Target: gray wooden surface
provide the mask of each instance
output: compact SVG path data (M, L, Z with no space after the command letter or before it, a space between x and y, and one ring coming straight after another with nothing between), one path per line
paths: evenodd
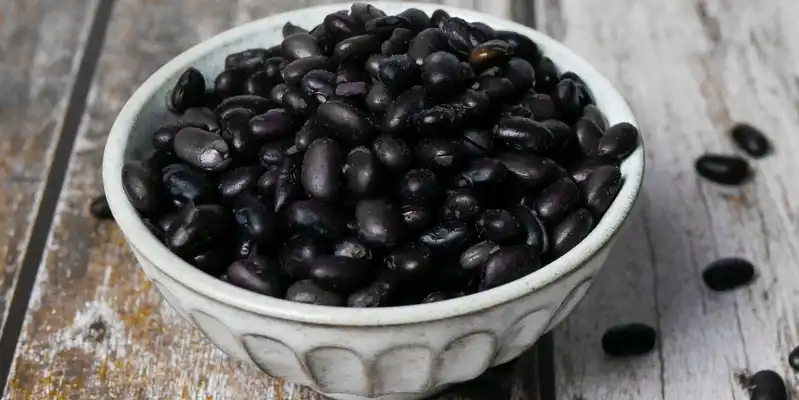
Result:
M796 321L799 308L797 240L799 200L793 182L798 171L791 151L799 148L799 6L795 0L605 0L548 0L524 1L450 0L445 2L529 22L534 11L536 26L581 53L621 89L637 113L647 145L647 177L638 215L623 236L608 265L587 299L554 333L554 356L531 353L518 363L445 394L445 399L552 400L553 394L540 388L554 385L557 400L620 400L747 399L735 376L743 371L771 368L787 377L791 386L799 385L784 357L799 342ZM2 399L308 399L313 395L228 360L162 302L138 268L113 223L97 222L87 217L86 204L101 191L99 169L104 138L119 109L135 87L167 60L197 42L231 26L280 11L317 4L325 0L239 0L231 3L211 0L116 0L93 79L76 82L89 30L101 0L0 0L0 80L6 90L0 101L0 183L0 227L8 233L0 238L5 267L0 276L0 327L18 281L23 290L28 279L18 273L26 255L38 252L43 262L27 270L32 291L29 304L0 331L0 360L14 360ZM776 147L775 155L753 164L756 179L739 189L726 189L698 180L692 170L694 157L706 151L734 152L726 131L737 121L751 122L768 132ZM611 361L601 353L600 336L607 327L625 322L645 322L659 328L658 350L647 356ZM753 286L730 293L709 293L700 280L702 266L720 256L745 256L757 264L759 277ZM76 132L62 127L76 84L88 92ZM67 175L63 190L50 168L59 139L76 134L70 159L52 168ZM43 191L55 190L53 215L36 214ZM41 240L29 240L35 222L44 227ZM5 335L21 326L19 340Z

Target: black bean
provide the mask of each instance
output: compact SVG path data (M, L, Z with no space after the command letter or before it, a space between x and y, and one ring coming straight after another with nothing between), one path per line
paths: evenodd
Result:
M226 119L222 121L223 128L221 132L222 137L227 140L234 154L234 158L244 162L249 162L254 160L257 153L262 144L261 139L255 136L250 128L249 120L255 115L249 109L236 109L226 113Z
M377 159L369 148L361 146L351 150L347 156L344 171L347 188L357 196L366 196L374 194L380 184L380 167Z
M440 28L446 20L450 18L450 16L445 10L437 9L432 13L430 22L432 26L438 27Z
M366 82L349 82L338 84L335 89L336 98L351 105L361 108L363 104L365 104L366 97L368 93L368 86Z
M551 97L546 94L536 93L529 96L527 96L522 100L522 104L526 106L531 111L533 119L537 121L543 121L551 119L555 119L559 116L557 108Z
M494 137L504 142L509 145L531 152L532 154L545 155L551 152L555 145L554 137L550 131L540 123L530 119L521 117L508 117L500 120L494 128Z
M357 64L353 64L343 63L338 66L336 82L338 84L349 82L368 82L371 78L369 74L363 67L363 65Z
M460 255L459 262L463 269L469 271L475 271L483 265L487 261L490 256L500 249L499 245L488 240L485 240L470 247Z
M411 163L412 159L412 155L410 150L406 144L402 139L389 135L381 135L374 140L372 144L372 148L375 155L381 162L385 166L394 171L401 172L407 169Z
M286 22L283 27L282 30L282 34L284 38L284 39L294 34L299 33L307 33L309 32L305 29L299 26L295 25L290 22Z
M414 155L421 166L436 170L445 170L457 168L461 166L467 161L468 155L464 142L455 139L445 138L428 138L420 141L414 148Z
M282 72L282 77L287 85L295 87L300 86L302 80L305 75L311 71L316 70L326 70L330 71L333 65L327 57L323 56L311 56L290 62Z
M570 250L582 241L590 233L594 226L594 217L588 209L582 208L575 211L567 216L553 228L551 232L552 254L555 258L561 256Z
M738 185L743 183L749 178L751 171L749 164L745 159L737 156L714 154L705 154L697 159L695 163L695 169L700 176L717 183L727 185Z
M479 286L479 291L485 291L519 279L539 269L541 266L540 258L536 255L526 246L518 245L514 246L502 247L490 255L483 265Z
M187 127L180 130L176 135L174 140L175 154L182 160L194 166L210 171L217 171L225 169L230 165L232 161L230 148L223 138L217 134L199 128Z
M349 237L339 241L334 245L333 254L337 256L341 256L351 258L368 260L372 260L372 253L369 247L357 238Z
M489 39L479 30L472 28L470 24L461 18L455 17L449 17L443 24L441 28L443 32L447 35L448 41L452 51L459 53L465 56L476 46Z
M583 196L581 191L571 178L567 177L562 177L545 188L533 201L531 207L546 224L554 225L561 221L564 217L577 208L583 203Z
M541 122L542 125L552 133L554 138L557 157L564 158L569 161L578 156L581 152L579 151L580 143L577 134L574 129L562 121L555 119L549 119Z
M562 79L557 85L552 94L553 99L563 113L566 117L575 119L582 115L583 107L583 93L579 84L571 79Z
M270 49L258 48L251 48L238 52L229 54L225 59L225 69L230 69L239 68L245 70L254 71L261 68L264 64L265 60L273 56L271 53Z
M162 171L162 179L163 187L167 195L177 203L183 205L190 202L194 204L202 204L210 202L215 199L215 189L206 175L201 171L193 168L184 164L176 163L164 167Z
M403 278L416 277L428 274L434 266L431 250L422 244L407 244L391 252L386 259L386 263L389 269L393 270Z
M527 37L519 33L511 31L496 31L496 37L509 43L511 50L514 55L523 59L534 65L540 61L541 53L536 43Z
M311 268L310 273L311 277L317 285L324 289L332 291L335 293L344 294L350 293L369 284L374 273L373 266L366 260L357 259L339 256L324 255L315 259Z
M298 161L292 157L284 157L279 169L275 190L275 199L274 203L276 212L279 212L292 201L301 195L301 185L299 181L300 176Z
M431 20L429 16L423 11L417 8L409 8L397 15L405 18L409 20L410 24L410 29L415 33L422 31L430 26Z
M113 216L109 207L106 196L102 195L101 196L95 197L92 201L89 208L91 215L98 219L113 219Z
M259 165L252 165L239 167L228 172L219 180L218 186L218 190L222 198L230 200L238 196L243 193L249 192L253 192L257 184L259 179L264 173L264 168Z
M463 79L459 72L460 70L460 61L453 54L443 51L439 51L430 54L424 58L421 69L421 75L425 88L429 94L435 98L445 98L450 96L461 88ZM406 57L409 63L411 63L410 59Z
M204 104L205 88L205 79L202 73L193 67L189 67L178 79L171 91L169 105L172 110L178 113L182 113L189 108L201 106Z
M355 292L350 295L347 300L347 305L350 307L364 308L365 307L378 307L386 305L400 288L398 276L391 271L383 271L374 281L366 287Z
M265 71L259 71L249 76L245 81L243 93L249 95L256 95L262 97L268 97L272 88L277 84L272 81Z
M250 236L257 240L259 244L269 244L275 235L278 222L274 209L271 203L265 204L256 196L248 194L243 194L236 198L234 203L233 212L236 222L249 233Z
M296 118L296 117L303 116L308 117L312 116L317 109L319 102L315 97L306 95L301 89L295 88L289 88L283 96L282 101L283 108Z
M278 166L269 166L263 174L259 178L256 184L257 192L265 198L275 198L275 193L280 171Z
M597 156L606 157L616 159L621 159L627 156L633 152L637 146L639 133L637 128L631 124L624 122L613 125L609 128L606 133L599 142L597 149Z
M167 207L164 203L165 201L164 190L161 184L160 176L145 163L135 161L126 163L123 167L122 172L122 180L123 188L129 201L135 209L145 217L154 217L163 213Z
M173 147L174 138L177 132L184 127L180 124L176 124L172 125L166 125L159 128L152 133L152 144L155 149L166 152L173 152L174 148Z
M214 93L218 98L223 99L243 94L245 90L245 83L250 74L250 70L239 68L233 69L226 69L215 77L214 82Z
M316 123L314 119L308 119L296 134L294 144L297 149L301 151L306 151L313 141L323 136L322 128Z
M485 92L490 99L492 103L500 103L506 100L514 94L515 89L510 80L504 77L499 77L483 76L478 79L478 90Z
M657 332L651 327L647 325L639 323L632 323L612 327L605 332L602 337L602 347L605 354L615 357L621 357L646 354L655 348Z
M404 175L400 184L400 194L403 201L407 204L414 204L423 205L428 204L438 197L440 189L435 173L428 169L414 169L409 171Z
M188 127L188 126L200 128L210 131L218 131L221 126L216 114L211 110L205 107L193 107L185 111L181 117L178 124L184 127Z
M382 128L386 133L396 135L401 135L407 131L412 121L412 116L431 105L431 100L422 86L415 86L396 97L386 110L384 115Z
M444 218L449 219L467 221L476 217L481 211L480 199L471 189L464 188L454 190L447 194L443 202L443 214Z
M403 238L405 234L405 228L402 218L396 209L383 200L360 200L356 206L355 212L358 228L358 235L365 242L373 246L392 247L398 244Z
M377 77L386 87L389 92L396 95L401 93L415 85L421 82L420 68L407 54L400 54L387 57L379 62L377 73Z
M771 370L762 370L748 378L748 385L747 389L750 394L750 400L788 400L789 396L785 383L778 373Z
M366 35L357 35L341 41L334 47L333 54L333 58L339 62L360 62L365 61L368 56L381 51L381 40L375 35L368 34Z
M540 93L551 93L555 88L558 83L559 77L558 70L553 61L547 57L542 57L536 68L535 86L535 90Z
M501 162L516 179L521 184L532 189L538 189L547 185L553 181L559 176L560 170L559 166L551 159L530 154L511 152L497 154L497 160Z
M505 244L512 242L520 236L522 231L520 224L512 214L506 210L496 209L484 210L477 220L475 226L480 237L484 240L489 240L499 244Z
M550 242L547 231L543 223L533 211L522 204L513 210L513 214L519 223L526 236L525 241L525 245L529 248L536 254L546 254L549 250Z
M487 156L494 148L494 140L491 131L483 129L465 129L463 132L464 142L467 152L476 156Z
M309 304L328 306L343 306L345 303L342 297L329 291L323 289L317 285L311 279L296 282L289 287L286 293L286 300Z
M324 20L324 25L325 31L333 37L336 43L363 32L363 26L358 23L353 17L345 14L337 13L333 13L326 16Z
M325 70L311 70L301 79L301 86L305 93L310 96L314 96L320 103L322 103L333 98L335 94L336 82L337 75L332 72Z
M308 195L312 198L323 201L333 201L339 196L342 183L342 168L344 164L344 155L339 144L331 139L325 138L319 138L314 141L305 153L302 166L301 179L302 185Z
M249 125L250 131L257 137L269 141L282 139L291 133L291 121L285 110L280 108L270 110L263 114L258 115L249 120Z
M223 272L230 261L226 251L216 247L212 247L197 251L196 254L186 257L186 261L193 265L196 268L211 275L217 275Z
M755 158L761 158L768 154L772 147L768 139L762 131L751 125L744 123L737 123L731 130L731 137L737 146L751 156Z
M595 169L602 166L615 166L615 163L613 161L603 158L589 158L571 169L569 172L575 182L579 184L586 180Z
M532 119L533 117L531 110L520 104L515 105L511 104L509 105L503 105L501 112L501 117L522 117Z
M310 271L314 261L319 257L327 253L329 249L327 245L321 240L313 236L307 235L297 235L287 240L279 251L278 257L283 270L293 279L298 280L310 278Z
M461 297L452 293L444 291L435 291L425 296L421 302L423 304L432 303L451 299L457 297Z
M584 107L582 117L591 121L595 123L599 127L602 132L604 132L609 128L608 122L603 113L594 104L589 104Z
M601 218L608 209L620 191L622 186L623 181L620 169L614 165L604 165L596 168L590 174L580 185L585 197L587 207L597 218Z
M196 206L190 205L180 213L180 217L172 224L166 234L166 244L173 252L182 257L189 257L202 249L206 249L217 240L225 236L230 225L230 216L226 209L218 205L209 204Z
M157 226L162 233L165 233L170 231L172 227L177 225L178 221L180 221L183 215L181 211L177 211L172 213L166 214L161 217L157 220Z
M299 32L288 36L281 42L281 47L282 55L288 60L296 60L311 57L322 56L323 54L322 50L316 38L313 34L307 33Z
M461 108L455 105L447 104L441 104L421 111L412 117L414 125L420 136L424 137L435 136L447 136L458 130L462 122L463 113Z
M365 63L364 67L369 76L375 80L379 79L378 77L380 64L389 58L389 56L384 54L371 54L367 59Z
M337 101L329 101L320 105L317 111L317 122L329 133L349 143L356 144L362 144L370 141L375 132L374 127L366 114L357 108L345 103Z
M420 205L411 205L402 206L400 213L407 228L411 230L420 230L426 228L432 220L432 213L430 209Z
M580 92L580 102L582 107L589 105L593 105L594 103L593 97L584 80L578 75L572 71L567 71L562 74L560 78L562 80L569 79L575 82Z
M457 187L474 187L480 189L488 187L496 187L503 182L507 175L508 171L505 165L501 160L485 158L480 158L472 161L470 165L458 174L455 183Z
M788 362L791 368L795 371L799 371L799 347L796 347L789 353L788 358Z
M226 114L240 108L250 109L254 114L261 114L274 107L274 103L268 99L259 96L251 95L241 95L228 98L221 102L216 109L216 113L220 118L225 119Z
M237 234L233 241L232 248L233 246L233 258L238 260L247 258L251 255L255 253L257 245L257 241L248 234L250 233L242 232L237 232Z
M276 104L282 104L284 96L288 92L290 88L285 83L281 83L276 85L271 89L269 99Z
M259 152L260 163L265 166L281 165L289 150L293 144L293 141L289 136L281 139L264 144Z
M403 28L395 28L388 39L381 44L381 53L388 55L392 55L403 54L407 52L411 41L415 35L411 30Z
M336 239L340 237L346 228L342 217L336 209L321 202L314 200L300 200L294 202L288 206L285 212L285 216L289 230L296 232L312 234L323 238Z
M452 221L439 224L424 232L419 238L422 243L427 246L434 252L443 253L460 254L476 241L476 234L468 223L461 221Z
M366 106L373 114L379 117L383 115L393 100L393 98L384 85L380 82L373 84L366 97Z
M272 297L283 297L286 289L284 280L279 265L273 260L261 257L254 257L250 259L234 261L227 269L226 275L230 283L236 286L261 294Z
M535 72L532 66L526 60L516 57L512 57L508 62L506 69L506 78L510 81L514 88L516 93L523 93L532 88L535 80Z
M721 258L709 264L703 272L703 279L705 283L711 290L718 291L728 291L748 284L755 278L755 272L753 264L747 260L739 258Z
M417 34L415 38L410 42L408 50L408 55L417 65L422 66L424 58L433 53L440 51L448 51L450 47L447 35L440 28L427 28Z

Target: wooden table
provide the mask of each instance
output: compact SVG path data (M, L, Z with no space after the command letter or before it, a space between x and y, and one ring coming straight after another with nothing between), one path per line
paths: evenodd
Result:
M639 399L746 399L736 377L747 371L775 369L795 388L799 382L786 363L787 353L799 343L799 256L799 193L794 149L799 150L799 2L793 0L535 0L447 0L442 3L482 9L532 24L581 53L624 91L639 118L647 146L647 175L641 208L585 302L523 361L464 387L447 398L596 400ZM0 274L0 376L6 380L3 399L310 399L312 394L230 361L160 300L137 266L113 223L95 221L86 214L90 199L101 192L100 165L105 136L115 116L135 87L166 61L193 44L234 25L263 16L325 0L0 0L0 77L4 91L0 101L0 205L0 256L6 263ZM771 135L776 154L753 164L755 180L739 189L724 189L696 178L692 161L703 152L734 152L727 131L739 120L752 123ZM614 361L603 356L599 341L607 326L642 321L659 329L658 349L645 356ZM700 280L702 266L721 256L745 256L759 268L756 283L728 294L709 292Z

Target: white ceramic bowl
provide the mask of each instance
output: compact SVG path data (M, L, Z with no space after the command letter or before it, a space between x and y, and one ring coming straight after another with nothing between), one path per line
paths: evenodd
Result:
M607 256L615 234L630 214L641 185L644 166L644 150L640 147L621 165L625 182L615 202L590 235L570 252L533 274L500 287L463 298L422 305L375 309L335 308L294 303L249 292L206 275L174 255L148 231L125 196L121 182L122 164L150 147L150 133L160 125L175 119L165 108L165 99L180 74L191 65L211 78L221 71L225 54L249 48L271 46L282 41L281 29L286 20L310 29L326 15L347 6L333 4L279 14L226 31L184 52L154 73L129 99L111 129L104 155L103 180L111 210L128 243L149 278L172 307L199 328L218 347L235 358L251 362L270 375L310 387L334 399L417 399L426 397L454 383L475 378L491 366L510 361L529 349L541 335L556 326L582 299ZM625 121L637 124L623 97L591 65L554 40L528 27L473 11L430 4L379 2L373 3L391 15L413 6L431 14L437 7L469 21L481 21L497 29L515 30L532 38L561 69L574 71L584 79L611 124Z

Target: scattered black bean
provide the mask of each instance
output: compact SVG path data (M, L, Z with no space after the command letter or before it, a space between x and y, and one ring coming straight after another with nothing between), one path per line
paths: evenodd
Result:
M799 347L795 347L790 353L788 357L788 362L791 368L795 371L799 371Z
M722 258L711 263L706 267L702 274L704 282L711 290L718 291L728 291L748 284L755 278L755 270L753 264L745 259L737 258Z
M633 356L645 354L654 349L657 335L655 329L647 325L639 323L633 323L611 327L602 335L602 347L605 354L614 357L618 357Z
M698 174L703 177L714 182L725 185L738 185L743 183L749 178L751 171L749 164L745 159L737 156L714 154L705 154L697 159L695 163L695 168Z
M762 370L748 378L748 390L750 394L750 400L788 400L789 396L785 383L780 375L774 371L770 370Z
M751 156L755 158L761 158L768 154L771 150L771 145L768 139L761 130L751 125L744 123L738 123L731 130L731 137L737 146Z
M102 195L93 199L90 205L89 210L92 216L98 219L114 219L107 201L106 196Z

